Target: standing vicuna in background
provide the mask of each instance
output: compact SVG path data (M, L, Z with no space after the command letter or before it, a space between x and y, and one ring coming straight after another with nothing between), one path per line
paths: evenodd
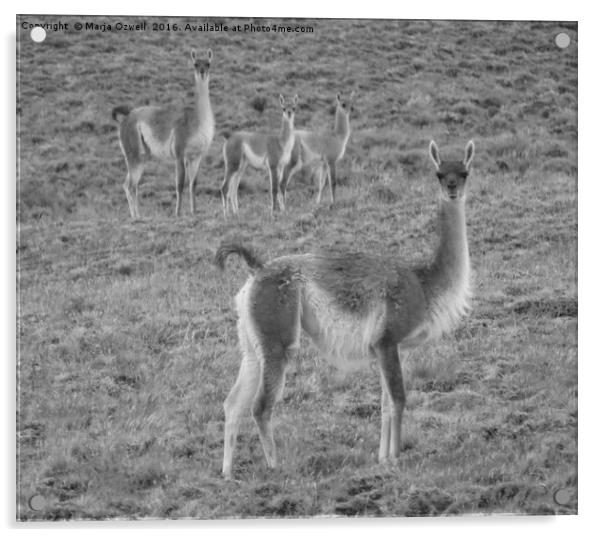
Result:
M400 452L402 415L405 402L405 392L398 350L422 344L452 329L468 308L469 290L469 257L465 218L465 190L469 167L474 155L474 145L471 140L466 147L463 161L441 161L435 142L430 142L429 153L435 165L440 187L438 226L439 243L432 263L410 268L396 258L359 253L316 255L312 254L283 256L264 264L249 250L238 244L223 244L216 253L216 263L223 267L227 256L234 253L243 257L253 272L236 297L239 342L243 357L238 377L224 404L225 420L223 474L231 478L234 453L240 419L251 407L268 465L275 468L277 460L271 420L273 406L284 385L285 367L298 353L302 327L322 351L340 364L370 357L378 362L382 386L379 461L397 458Z
M146 160L152 156L164 161L175 161L176 204L175 215L179 216L183 189L187 178L189 185L191 214L195 209L194 187L201 159L208 151L214 135L214 118L211 107L209 93L209 74L213 51L209 49L204 57L198 57L193 49L190 54L191 64L194 70L195 86L195 100L193 106L180 108L151 106L145 106L132 109L125 106L116 107L112 113L113 119L118 120L118 116L123 115L119 130L120 146L125 157L128 173L123 186L126 194L132 219L139 218L138 197L138 188Z
M337 105L335 115L334 131L324 131L320 132L301 130L295 130L295 142L289 163L285 168L280 186L281 195L284 205L286 201L286 189L289 181L304 165L319 162L319 187L317 199L317 203L320 203L327 176L329 182L332 206L335 200L336 180L336 163L343 157L350 134L349 116L354 93L353 91L347 101L343 101L339 93L336 97Z
M282 109L282 126L279 134L271 134L244 132L240 131L235 133L225 141L223 151L225 170L224 180L221 189L221 193L224 215L227 216L229 202L233 213L238 213L238 190L240 181L248 163L255 169L266 168L269 174L271 193L271 210L272 216L278 208L284 209L283 200L279 199L278 187L281 180L284 167L289 161L294 142L294 119L295 111L298 101L298 95L294 96L292 106L287 107L281 94L279 98Z

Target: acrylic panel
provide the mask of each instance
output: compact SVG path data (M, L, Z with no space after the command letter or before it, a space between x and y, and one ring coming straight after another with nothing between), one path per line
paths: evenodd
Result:
M17 325L17 519L66 520L448 516L492 513L544 515L577 514L577 22L527 21L185 18L21 15L17 17Z

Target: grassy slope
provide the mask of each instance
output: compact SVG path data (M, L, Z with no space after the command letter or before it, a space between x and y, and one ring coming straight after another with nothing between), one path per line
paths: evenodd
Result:
M576 500L560 507L550 499L557 488L576 486L577 371L576 228L576 46L560 51L552 40L563 29L576 41L576 27L551 23L521 23L317 21L314 35L218 34L51 34L43 46L21 34L20 278L19 513L21 518L296 516L324 514L413 515L476 512L575 513ZM478 146L467 213L474 274L474 309L462 327L439 343L406 354L403 364L409 396L404 428L404 453L398 465L385 467L375 464L379 430L379 387L375 367L346 376L330 375L311 344L305 343L275 414L277 442L283 458L282 470L268 472L252 422L243 425L236 472L240 482L224 483L219 476L222 446L222 402L234 380L239 360L231 300L248 273L237 261L224 276L211 267L212 253L223 238L243 235L270 256L330 246L384 252L412 261L425 257L433 247L436 183L425 152L429 138L436 138L445 155L459 154L468 137ZM240 193L241 219L224 222L216 192L222 177L221 145L217 140L201 169L198 188L199 215L172 220L174 197L171 166L149 165L140 203L144 221L130 224L122 184L125 168L109 113L114 104L176 103L192 93L186 55L190 46L214 48L212 100L219 130L276 126L279 122L278 93L301 95L298 126L330 126L334 93L355 89L358 95L349 150L340 167L340 202L334 211L314 207L311 179L298 176L292 187L287 218L269 220L265 176L253 172ZM34 513L25 504L34 492L45 496L46 508ZM263 115L250 106L256 97L267 99Z

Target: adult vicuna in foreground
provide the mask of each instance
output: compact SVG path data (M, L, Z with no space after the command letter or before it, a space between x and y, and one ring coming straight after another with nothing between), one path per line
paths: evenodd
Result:
M195 211L194 187L199 166L202 158L208 151L214 135L214 117L212 112L209 94L209 75L212 53L211 49L199 58L193 49L190 53L190 63L194 70L195 88L194 106L176 107L145 106L132 109L122 105L113 109L112 115L115 120L124 115L119 128L120 145L125 158L128 172L123 186L126 194L132 219L140 218L138 203L138 188L146 161L152 156L160 160L175 162L176 206L174 215L179 216L184 185L187 179L189 185L191 214Z
M284 169L282 180L280 184L281 195L284 205L286 202L286 191L289 180L306 164L319 163L318 174L319 182L317 203L320 203L327 177L330 188L331 206L335 201L336 179L336 164L344 155L350 134L349 116L354 92L352 92L348 100L344 100L338 93L336 97L337 104L335 114L334 131L317 131L295 130L295 142L289 163Z
M278 189L284 168L290 158L294 142L294 120L295 110L298 103L298 95L294 96L293 105L287 107L281 94L279 98L282 109L282 126L279 134L252 133L240 131L235 133L225 141L223 151L225 170L224 180L221 189L221 193L224 215L228 215L228 203L234 214L238 213L238 189L240 181L248 164L257 169L267 169L270 181L271 199L271 215L279 208L283 209L283 201L279 198Z
M404 386L398 350L422 344L452 329L468 309L469 289L469 257L465 218L465 189L469 168L474 155L474 143L469 141L462 161L441 161L436 143L430 142L429 153L435 165L440 187L438 218L439 243L432 261L425 265L409 268L397 259L358 253L338 255L288 255L263 264L252 251L238 244L223 244L216 253L216 263L223 267L227 257L234 253L243 257L253 272L236 297L239 342L243 357L238 377L224 404L225 418L223 473L229 479L232 475L233 459L239 423L245 411L251 408L269 467L276 467L277 461L271 419L273 406L284 385L285 366L298 352L301 328L305 330L322 351L338 363L371 357L377 361L381 378L381 428L379 461L398 458L400 452L402 415L405 402Z

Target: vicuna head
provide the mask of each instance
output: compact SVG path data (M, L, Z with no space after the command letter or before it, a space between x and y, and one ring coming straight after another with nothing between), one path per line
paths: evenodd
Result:
M212 57L212 50L208 49L203 57L198 57L194 49L191 49L190 55L191 63L194 69L195 75L195 80L199 81L205 81L208 79Z
M336 113L341 113L348 117L350 112L354 110L352 102L356 91L352 91L348 99L344 99L339 93L336 95L337 107Z
M439 180L442 194L445 199L455 200L464 198L465 194L466 181L469 173L469 168L473 158L475 149L472 139L466 146L465 153L463 161L441 160L437 146L435 142L431 141L429 145L429 154L436 167L436 175Z
M298 96L296 95L294 96L293 101L291 106L286 105L284 97L281 95L279 95L279 99L283 114L283 118L286 119L289 124L293 125L294 116L296 107L298 103Z

